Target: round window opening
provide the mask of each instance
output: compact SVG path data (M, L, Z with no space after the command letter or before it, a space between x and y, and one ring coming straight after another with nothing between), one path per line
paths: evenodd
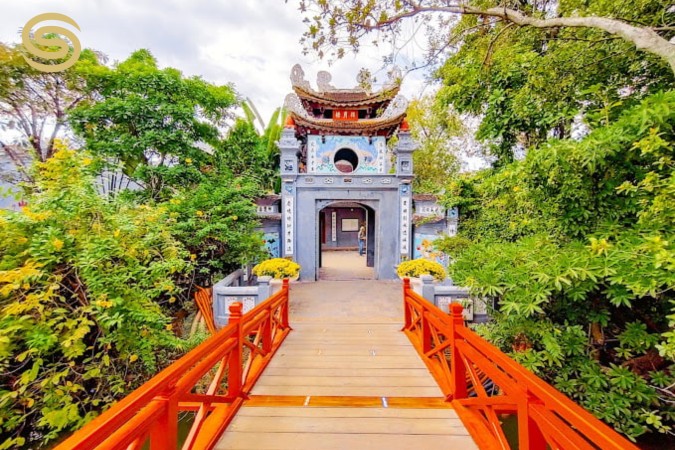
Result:
M336 167L340 172L345 173L350 173L356 170L358 166L358 157L356 153L352 150L348 148L342 148L335 153L334 159L334 163Z

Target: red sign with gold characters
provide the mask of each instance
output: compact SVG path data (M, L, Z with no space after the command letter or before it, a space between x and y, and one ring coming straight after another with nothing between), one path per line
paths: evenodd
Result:
M333 121L358 121L358 110L340 109L334 109L333 112Z

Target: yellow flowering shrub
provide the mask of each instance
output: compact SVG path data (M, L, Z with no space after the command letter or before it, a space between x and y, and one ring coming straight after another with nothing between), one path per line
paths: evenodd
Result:
M422 275L432 275L436 280L443 281L446 277L446 272L444 267L440 263L423 259L414 259L416 260L405 261L400 264L397 269L397 274L401 277L419 277Z
M262 262L253 268L253 274L260 276L270 276L276 279L288 278L292 278L298 275L301 267L295 262L291 260L282 258L274 258Z
M167 356L180 352L187 344L166 328L171 322L162 309L175 294L174 277L190 271L186 250L168 232L166 212L157 207L132 203L121 198L107 199L98 195L94 181L95 171L84 152L74 152L57 141L54 157L34 167L35 188L27 197L28 205L21 211L4 211L0 223L0 448L38 448L89 421L108 405L117 400L144 381L166 363ZM146 330L143 338L139 339L140 330Z

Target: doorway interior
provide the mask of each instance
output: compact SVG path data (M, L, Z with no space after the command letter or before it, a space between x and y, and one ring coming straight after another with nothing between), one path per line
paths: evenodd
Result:
M318 280L346 280L375 279L375 274L374 266L376 245L375 240L375 214L373 209L356 202L338 201L328 205L319 211L319 231L317 275ZM358 231L362 223L366 226L366 232L365 254L360 256L358 250Z

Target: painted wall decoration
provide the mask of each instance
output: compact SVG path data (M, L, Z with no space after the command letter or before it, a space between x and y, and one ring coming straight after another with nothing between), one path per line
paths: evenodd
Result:
M294 198L289 196L283 198L284 210L283 214L284 236L284 256L291 256L294 252Z
M410 235L411 227L410 222L411 198L408 196L403 196L400 200L401 209L400 212L401 216L400 237L400 253L403 255L407 255L409 252Z
M274 205L258 205L257 208L257 212L260 213L278 213L278 207Z
M457 207L453 207L448 210L447 213L448 218L451 219L458 220L459 216Z
M421 215L430 216L435 216L440 215L444 213L443 207L437 204L423 204L416 207L416 212Z
M448 223L448 228L447 233L449 236L453 236L457 235L458 228L458 224L459 216L457 207L453 207L447 211Z
M337 240L337 214L334 210L331 215L331 238L332 242L336 242Z
M467 298L459 298L451 296L437 296L435 300L436 300L436 306L440 308L443 311L449 313L449 307L451 303L455 302L459 302L464 308L462 313L464 320L474 321L474 303L473 299Z
M387 155L386 141L384 136L376 136L371 138L363 136L329 136L309 135L307 143L307 174L340 174L334 163L335 152L344 148L351 149L358 156L358 164L353 174L362 174L385 173L385 163Z
M455 222L449 222L448 225L448 230L447 232L448 236L456 236L457 234L457 223Z
M263 236L264 244L270 259L271 258L276 258L280 257L280 251L279 232L266 232Z
M433 246L433 241L440 236L428 234L415 233L414 240L413 255L413 259L422 258L431 260L441 263L444 267L448 267L448 257L443 253L434 249Z

